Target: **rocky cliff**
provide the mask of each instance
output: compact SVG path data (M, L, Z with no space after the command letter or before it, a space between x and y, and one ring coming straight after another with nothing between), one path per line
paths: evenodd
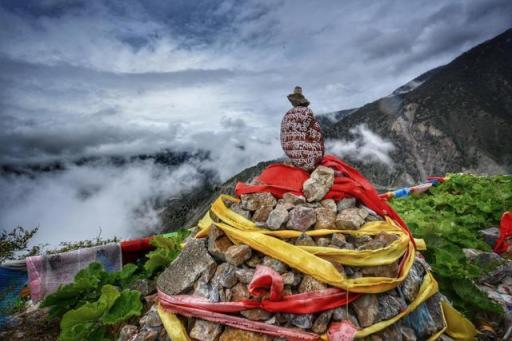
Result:
M362 124L394 144L395 149L391 154L394 164L392 168L382 164L369 161L362 161L345 158L380 188L402 186L419 182L427 176L466 171L491 174L512 172L512 138L512 66L512 29L462 54L448 64L429 71L394 91L391 95L368 104L358 109L343 110L317 117L327 139L351 139L351 129ZM218 188L211 187L200 194L190 194L168 205L162 214L164 225L167 229L194 225L198 218L207 211L209 204L218 194L230 192L237 181L246 181L259 174L270 161L249 168L236 175Z
M448 64L424 74L408 84L398 89L389 96L367 104L334 124L323 127L327 138L337 139L350 137L350 129L364 123L373 131L392 142L396 148L391 155L395 164L393 170L389 171L387 167L348 159L375 183L387 186L410 184L416 182L429 175L442 175L448 172L473 171L480 173L509 173L512 165L512 144L508 143L512 129L512 40L512 29L466 52Z

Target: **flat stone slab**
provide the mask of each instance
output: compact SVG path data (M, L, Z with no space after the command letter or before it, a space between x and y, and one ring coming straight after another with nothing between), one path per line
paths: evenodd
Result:
M216 263L208 252L206 245L206 240L196 239L191 239L186 245L180 254L165 270L157 279L157 285L159 289L169 295L175 295L180 294L192 288L195 281L204 273L208 273L213 274L216 268Z

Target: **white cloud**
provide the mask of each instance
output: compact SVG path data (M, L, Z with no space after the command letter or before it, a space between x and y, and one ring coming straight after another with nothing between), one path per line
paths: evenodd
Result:
M122 167L100 163L95 165L75 166L70 165L63 171L40 173L33 176L12 176L0 177L0 187L2 194L2 200L0 204L0 227L7 229L20 225L29 228L39 226L39 231L32 240L33 244L48 243L54 246L61 241L75 241L95 238L101 229L103 238L117 237L124 239L161 232L161 225L157 214L154 210L155 204L181 192L187 192L202 183L203 177L194 166L186 164L170 169L148 161L132 163Z
M363 161L378 162L384 164L392 169L393 165L393 161L390 154L395 148L392 142L385 139L368 129L367 125L360 125L351 129L350 132L353 136L353 140L335 140L331 139L326 141L326 149L328 153L331 153L343 158L349 157L353 159Z

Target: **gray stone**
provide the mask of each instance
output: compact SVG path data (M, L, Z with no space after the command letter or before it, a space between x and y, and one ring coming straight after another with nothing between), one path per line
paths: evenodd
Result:
M495 227L492 227L478 231L484 241L492 248L494 247L499 237L499 228Z
M474 249L463 249L465 256L474 264L484 269L494 269L501 265L502 265L508 262L495 252L486 252Z
M234 244L230 240L224 233L223 231L216 227L217 226L212 225L209 232L208 239L208 249L209 253L217 259L225 262L225 253L228 248Z
M219 291L219 294L220 302L228 302L232 300L232 291L230 288L226 288L224 289Z
M313 332L318 334L322 334L326 332L330 323L333 312L332 310L321 312L315 320L312 327Z
M288 270L287 266L283 263L276 259L270 258L272 257L265 256L263 259L263 265L270 267L270 268L279 273L283 273L287 271Z
M270 212L268 218L266 222L266 226L272 230L276 230L280 228L288 221L289 217L289 215L288 211L285 207L281 205L277 205L275 209Z
M295 207L295 205L289 202L287 202L283 199L279 199L277 202L276 208L279 207L286 209L288 211L289 211Z
M272 314L262 309L249 309L251 310L246 310L241 312L241 315L250 320L257 321L264 321L270 319L272 316Z
M367 235L357 236L353 236L350 235L346 236L347 241L353 244L356 248L359 247L372 240L373 239L369 236Z
M337 212L337 207L336 202L332 199L325 199L320 202L321 206L328 209L334 213L336 214Z
M343 199L337 203L337 211L341 211L345 209L355 207L356 203L356 199L354 198L345 198Z
M239 282L246 284L250 283L254 275L255 271L254 269L240 268L238 270L237 268L235 274Z
M323 290L327 288L328 287L324 284L318 281L312 277L308 275L304 275L304 276L299 286L298 291L301 293Z
M295 244L295 245L302 246L316 246L316 244L311 236L310 236L305 233L303 233L296 239Z
M388 265L371 266L365 267L361 267L361 271L364 276L367 277L385 277L394 278L398 274L399 266L398 261L396 261Z
M125 325L121 328L119 336L118 341L128 341L134 337L138 332L138 328L136 326L132 325Z
M402 294L403 292L404 297L408 303L412 302L416 297L422 282L425 271L423 267L420 263L415 261L401 287L400 287Z
M355 316L354 315L351 308L347 308L347 306L343 306L333 310L333 314L332 319L335 321L343 321L347 320L353 323L355 327L359 329L360 327L359 322Z
M273 210L273 206L262 206L255 211L252 217L252 220L260 225L266 225L266 223L268 219L270 214Z
M320 208L323 206L318 202L309 202L307 203L306 203L298 205L296 206L301 206L315 209Z
M400 321L397 322L388 327L382 330L376 334L373 334L379 337L383 340L402 340L402 332L400 326Z
M360 209L356 208L348 208L339 212L336 218L336 228L341 229L345 229L356 230L360 228L364 224L364 220L359 213Z
M241 208L250 211L256 211L259 207L269 206L273 207L278 203L271 193L262 192L260 193L242 194L241 197L241 205L240 203Z
M143 329L138 333L136 337L131 339L130 341L155 341L158 339L159 333L160 330L150 329Z
M314 209L302 206L298 206L290 211L290 215L289 219L287 223L287 227L292 229L301 231L305 231L309 228L316 223L316 214Z
M223 263L218 265L215 273L211 281L213 285L217 285L221 286L225 288L230 288L234 286L237 282L236 272L236 268L232 264L228 263ZM183 272L188 272L187 270ZM186 269L188 268L183 268Z
M302 282L303 276L303 274L298 271L292 270L292 272L294 275L294 280L292 284L290 284L294 287L296 287Z
M417 340L416 335L413 329L408 327L402 326L401 325L401 329L402 339L404 341L415 341Z
M360 250L374 250L378 249L383 248L389 245L393 242L399 238L396 235L388 233L382 232L378 234L374 237L374 238L366 243L365 243L358 248Z
M364 220L369 216L368 210L364 208L359 208L358 213L360 217Z
M309 179L304 182L303 187L303 192L308 202L320 201L324 196L328 193L332 186L334 181L334 169L323 166L318 166L312 173Z
M306 202L306 200L304 196L298 196L294 194L290 193L285 193L283 196L283 200L285 203L289 203L293 205L296 205L301 204Z
M345 236L341 233L336 233L332 235L331 242L332 244L337 246L341 248L345 248L344 247L347 243Z
M248 219L251 219L251 212L242 208L240 203L233 203L230 208L231 210L240 215Z
M156 305L153 305L148 311L139 321L139 325L143 328L149 329L150 328L157 328L162 326L162 322L158 314Z
M315 209L316 216L316 220L315 229L330 229L335 228L336 220L336 211L332 211L331 209L323 207L319 208Z
M357 317L361 327L367 327L375 323L378 316L378 312L379 304L378 300L377 295L373 294L366 294L351 304Z
M205 272L209 274L214 272L217 264L207 251L205 240L194 239L189 242L178 256L159 276L157 282L157 287L162 291L169 295L177 295L182 293L187 290L191 289L195 281Z
M243 330L234 328L226 327L224 331L220 336L219 341L272 341L272 337L262 334Z
M402 308L406 308L406 303L398 298L389 294L385 293L378 296L378 317L375 319L378 321L384 321L389 319L399 314Z
M440 305L440 294L436 294L419 306L412 312L402 319L403 325L414 330L415 334L418 339L423 340L428 338L444 327L444 322L442 317L442 313Z
M290 271L283 274L282 273L282 277L284 285L296 285L296 277L294 272Z
M165 328L162 328L159 334L158 341L172 341L166 331Z
M320 246L325 247L329 246L330 243L331 245L331 240L330 238L326 238L322 237L317 239L317 246Z
M198 297L209 298L210 294L211 287L206 281L199 279L194 283L192 295Z
M141 292L141 296L147 296L151 294L156 292L156 286L155 281L148 279L138 279L133 282L129 287L130 289L135 290Z
M222 324L215 323L200 319L196 319L194 324L189 334L191 338L203 341L216 341L220 335L223 327Z
M226 250L225 254L225 258L227 262L234 265L234 266L238 266L242 264L246 261L251 258L252 254L252 249L248 246L244 244L239 244L241 245L235 245L231 246Z
M246 265L253 268L262 263L262 259L258 256L257 255L253 255L246 263Z
M247 286L241 283L237 283L236 285L232 287L231 292L231 301L241 301L246 300L250 298L250 294L247 288Z
M313 322L313 318L314 318L313 314L284 314L286 317L289 323L290 323L296 327L303 329L308 329L312 328Z

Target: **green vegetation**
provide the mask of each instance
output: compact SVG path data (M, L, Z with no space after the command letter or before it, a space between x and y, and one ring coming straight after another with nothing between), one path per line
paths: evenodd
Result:
M92 263L86 268L81 270L74 278L74 282L60 287L56 292L47 296L40 307L50 307L49 318L60 318L60 333L59 340L63 341L72 340L99 340L112 339L114 326L134 316L139 316L143 308L140 292L131 289L131 285L138 279L151 279L162 269L168 265L179 253L181 244L190 232L186 230L181 230L168 237L157 236L150 242L157 248L146 255L148 259L144 264L126 264L120 272L107 273L100 263Z
M463 253L463 248L473 248L485 251L491 251L490 247L480 237L478 231L493 226L498 226L502 213L512 209L512 176L490 176L452 175L446 182L434 188L429 192L416 197L410 197L406 199L394 199L391 203L408 225L415 237L425 239L428 249L424 254L432 267L436 278L440 285L441 292L449 297L453 302L456 308L471 316L479 312L496 313L502 313L501 307L494 303L474 285L473 280L491 269L484 269L468 262Z
M20 226L19 226L8 232L2 230L0 234L0 262L18 257L22 258L36 254L39 249L37 247L27 251L27 245L30 240L38 230L38 228L27 230ZM21 252L26 252L22 255L20 255Z

